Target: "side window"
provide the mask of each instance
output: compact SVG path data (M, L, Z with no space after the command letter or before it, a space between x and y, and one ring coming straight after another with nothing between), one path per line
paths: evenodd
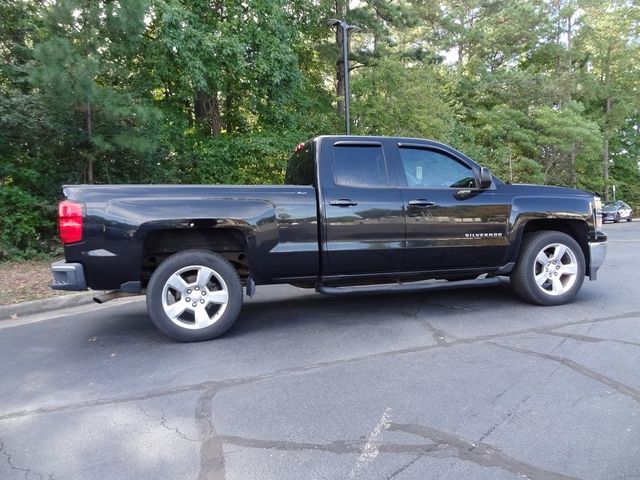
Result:
M445 154L432 150L414 148L400 147L400 155L408 186L419 188L470 188L475 187L475 179L472 169L468 166Z
M334 169L335 181L337 185L360 187L384 187L388 186L388 175L384 156L382 146L378 145L334 145L333 150Z
M306 143L302 149L296 151L292 157L288 161L285 179L285 184L302 185L315 185L315 168L313 143Z

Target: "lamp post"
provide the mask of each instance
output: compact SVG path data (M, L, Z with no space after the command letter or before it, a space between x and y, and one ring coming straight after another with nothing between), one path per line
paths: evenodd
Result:
M342 47L344 86L344 98L345 120L345 125L346 135L350 135L350 85L349 81L348 46L348 39L350 34L359 32L361 29L354 25L350 25L344 20L330 19L326 22L331 26L336 26L342 30Z

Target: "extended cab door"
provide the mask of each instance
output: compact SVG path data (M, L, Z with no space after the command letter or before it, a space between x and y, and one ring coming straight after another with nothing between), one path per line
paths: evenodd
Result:
M505 259L508 245L506 236L510 207L509 198L499 193L494 182L486 189L479 189L479 166L475 164L453 150L440 145L426 143L397 143L394 148L397 171L404 204L406 224L406 256L405 271L447 270L502 266Z
M323 233L324 275L343 275L401 271L404 265L404 239L405 231L401 193L397 186L395 171L390 168L384 146L385 138L380 141L360 140L343 140L325 139L321 148L321 203L324 218Z

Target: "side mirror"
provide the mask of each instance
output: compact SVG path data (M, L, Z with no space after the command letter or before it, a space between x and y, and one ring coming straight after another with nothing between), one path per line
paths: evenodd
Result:
M492 176L489 169L488 169L484 167L480 167L479 184L479 188L482 189L487 189L491 186L493 181Z

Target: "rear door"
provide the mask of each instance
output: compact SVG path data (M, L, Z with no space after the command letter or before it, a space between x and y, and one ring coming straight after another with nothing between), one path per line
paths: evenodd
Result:
M399 180L406 217L406 256L405 271L450 270L498 266L502 264L506 256L508 244L506 236L507 223L510 211L510 197L499 193L494 184L490 189L481 190L477 187L479 167L456 153L436 145L400 143L395 148Z
M385 140L377 141L363 140L327 141L323 144L321 157L325 163L322 170L322 204L325 219L323 248L327 262L324 274L334 275L364 274L382 272L401 271L404 265L405 226L401 193L397 186L396 174L389 166L384 144Z

